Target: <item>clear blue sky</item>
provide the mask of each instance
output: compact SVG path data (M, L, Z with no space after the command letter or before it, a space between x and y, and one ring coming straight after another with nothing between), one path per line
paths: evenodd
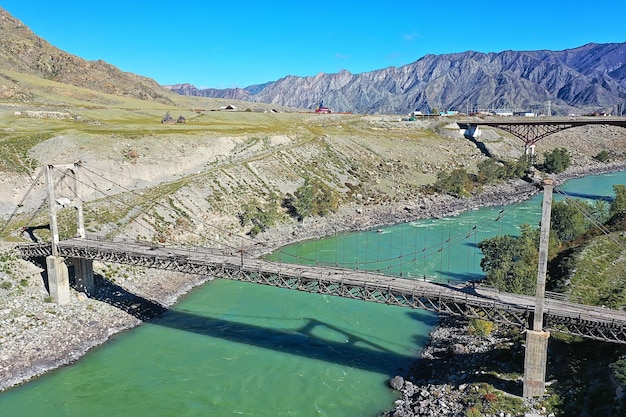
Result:
M354 74L411 63L426 55L469 51L496 52L507 50L562 50L590 43L626 42L626 2L622 0L603 2L575 0L478 1L330 0L301 1L203 0L192 1L130 0L0 0L0 6L21 21L35 33L62 50L89 60L101 59L126 71L149 77L164 85L188 82L200 88L244 87L276 80L288 75L313 76L321 72L335 73L345 69Z

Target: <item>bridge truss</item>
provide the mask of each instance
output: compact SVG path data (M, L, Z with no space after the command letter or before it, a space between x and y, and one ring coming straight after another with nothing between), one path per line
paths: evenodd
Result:
M489 320L502 325L514 326L523 330L529 329L533 322L534 297L502 293L490 289L446 286L426 281L386 276L377 273L344 269L270 262L223 253L169 248L132 243L95 241L86 239L71 239L59 243L59 254L64 257L96 260L216 277L289 289L430 311L435 313ZM599 340L626 344L626 313L555 300L547 299L544 314L544 329ZM36 245L21 245L17 248L23 258L33 258L51 255L51 246L46 244Z
M622 118L604 118L561 118L509 120L488 120L464 122L458 122L459 128L467 130L470 128L474 129L481 126L487 126L497 128L503 130L524 141L526 148L533 146L541 139L553 134L568 129L588 125L609 125L613 126L626 127L626 119Z

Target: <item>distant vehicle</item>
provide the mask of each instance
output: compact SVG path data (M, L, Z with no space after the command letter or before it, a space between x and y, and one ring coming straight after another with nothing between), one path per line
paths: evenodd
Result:
M316 109L315 112L316 113L324 114L328 114L332 113L332 110L330 108L323 105L323 100Z

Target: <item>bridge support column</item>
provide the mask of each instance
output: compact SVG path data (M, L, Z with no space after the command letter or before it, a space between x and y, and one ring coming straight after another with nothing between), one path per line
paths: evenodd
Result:
M534 162L535 156L535 145L533 144L529 144L527 143L525 147L525 154L528 161L528 162L532 164Z
M78 258L72 258L71 261L74 267L75 279L75 284L76 290L91 295L95 294L95 286L93 270L93 260L84 259Z
M545 392L545 381L547 358L548 341L550 334L549 332L532 330L527 330L526 339L523 387L523 397L528 398L542 396Z
M545 179L543 183L544 189L540 235L539 254L535 304L532 330L528 329L527 334L525 354L523 394L525 398L541 396L545 393L545 378L547 363L547 353L549 332L543 331L543 325L547 266L549 238L552 198L554 183L553 179Z
M68 268L64 262L64 258L62 257L50 255L46 257L49 293L58 305L65 305L70 303L70 292Z

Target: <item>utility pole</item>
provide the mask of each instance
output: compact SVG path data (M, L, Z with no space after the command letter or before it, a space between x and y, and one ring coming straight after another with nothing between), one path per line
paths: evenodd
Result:
M552 196L554 181L546 178L543 183L544 189L542 208L542 213L537 280L535 306L532 330L527 330L524 367L523 394L525 398L541 396L545 393L545 380L547 360L547 350L550 333L543 331L543 322L548 252Z

